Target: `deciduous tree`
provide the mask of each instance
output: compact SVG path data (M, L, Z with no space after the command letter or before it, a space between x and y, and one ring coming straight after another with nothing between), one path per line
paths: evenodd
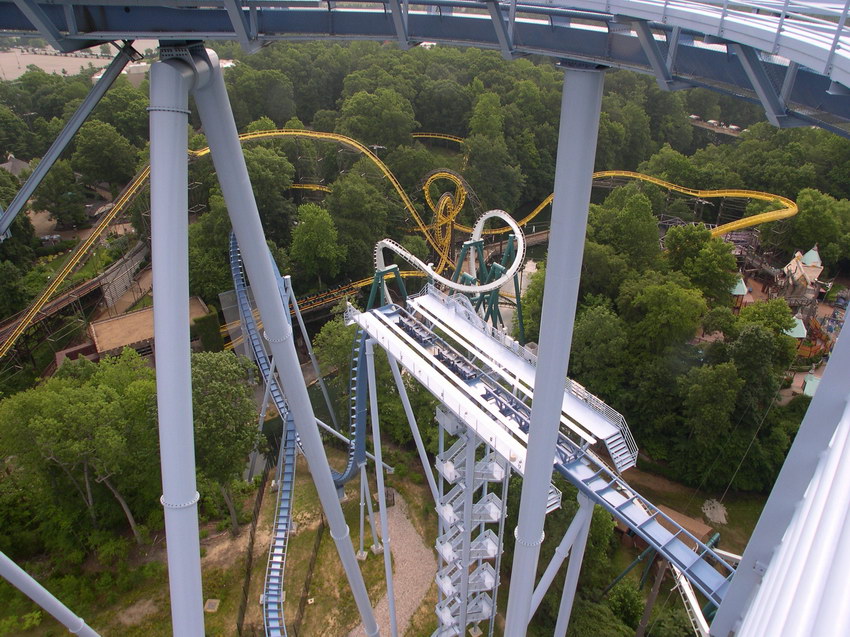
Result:
M322 286L322 276L330 278L336 275L345 256L345 248L338 243L336 226L327 210L315 204L304 204L298 207L297 224L293 231L290 256L294 264L308 278L316 278L320 289Z
M136 151L127 139L120 134L112 125L102 121L92 120L82 126L76 136L76 146L70 162L74 170L80 173L84 183L91 185L101 182L106 182L116 186L122 186L130 180L135 172L136 162Z
M252 388L256 372L254 364L248 359L229 352L204 352L192 354L192 383L196 460L198 471L218 486L230 514L232 531L235 536L239 531L239 523L230 488L231 482L240 476L245 467L248 455L258 443L259 435Z

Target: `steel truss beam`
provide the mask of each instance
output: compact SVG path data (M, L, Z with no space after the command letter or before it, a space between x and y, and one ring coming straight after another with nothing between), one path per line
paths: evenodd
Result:
M554 5L486 2L488 19L481 19L483 11L454 12L455 7L469 9L465 0L425 0L411 12L407 0L389 0L389 11L386 3L367 2L340 10L332 1L318 5L253 3L246 9L241 0L212 0L190 11L179 0L162 0L154 6L143 2L127 5L114 0L65 0L60 3L40 3L36 0L0 0L0 30L13 34L36 31L29 17L37 7L42 26L58 32L66 47L81 48L95 43L148 37L174 41L239 39L251 45L279 40L315 39L399 41L404 48L420 42L498 49L505 55L541 55L656 74L666 86L669 79L739 97L748 98L753 85L738 57L710 45L707 33L719 33L710 20L718 18L715 5L708 3L662 12L660 4L581 2L586 11ZM850 86L850 64L844 43L850 36L842 34L827 76L819 70L830 49L806 23L786 18L777 44L771 30L765 37L763 27L774 28L766 14L758 14L759 29L719 30L724 36L714 36L714 44L735 40L756 50L770 51L800 64L798 73L784 98L784 126L814 124L849 138L850 129L841 128L832 115L850 123L850 101L831 80ZM669 46L664 57L658 54L659 42L639 42L633 21L643 21L654 34L665 33ZM784 61L760 60L770 76L787 71L788 65ZM809 30L814 34L810 40L802 40Z
M508 21L506 21L498 0L487 0L487 7L491 17L495 30L496 35L503 58L509 60L515 57L515 52L513 40L513 25L515 13L515 0L512 3L511 13Z
M18 8L31 23L39 33L52 47L58 51L66 52L81 49L96 44L96 42L73 41L66 39L41 7L32 0L14 0L15 4Z
M66 148L68 144L129 61L141 58L132 47L132 42L126 42L107 68L101 78L93 87L63 128L42 158L38 165L21 188L0 218L0 240L7 237L10 225L16 216L23 208L48 171Z
M781 95L777 92L768 76L756 50L751 47L736 43L730 43L729 46L738 58L752 86L765 110L766 117L770 123L778 127L798 126L803 124L790 119L785 101ZM789 83L788 92L793 84L793 77L797 75L794 69Z
M408 0L388 0L392 16L393 25L395 30L399 45L402 50L407 50L412 47L408 33L408 17L409 9Z
M257 36L256 31L252 29L238 0L222 0L234 29L237 39L242 47L249 53L254 52L259 49L261 45L257 40Z
M675 80L671 72L673 55L664 56L647 22L642 20L632 22L641 46L653 71L659 86L662 90L667 91L691 87L691 84ZM677 33L673 43L677 44L678 38ZM671 50L675 53L675 45Z

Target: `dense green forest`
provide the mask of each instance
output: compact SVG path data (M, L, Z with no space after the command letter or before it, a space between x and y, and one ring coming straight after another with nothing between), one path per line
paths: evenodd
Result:
M590 214L570 375L625 414L653 469L695 487L768 491L806 409L807 398L780 408L773 403L784 371L794 364L794 346L783 332L794 322L783 300L751 307L734 316L729 291L737 276L730 246L699 225L672 229L659 248L657 218L661 213L714 224L714 208L697 212L653 186L633 184L595 192ZM295 127L341 133L372 147L428 219L418 184L429 171L444 166L460 171L477 195L481 209L464 211L467 220L483 209L502 208L520 217L552 192L563 75L550 62L527 59L506 62L495 52L438 47L401 52L393 46L359 42L350 44L277 44L248 57L234 44L216 44L220 56L239 61L225 76L240 133ZM103 590L133 584L126 558L131 542L148 542L151 533L162 529L152 371L128 354L106 363L69 365L38 387L0 402L0 549L19 561L49 554L56 567L50 575L56 592L71 602L92 596L80 566L88 554L122 565L113 579L95 584ZM816 129L777 130L764 122L758 107L703 90L661 92L652 78L613 70L606 77L595 169L636 170L693 188L748 188L796 199L801 212L778 228L762 227L762 242L782 258L816 244L831 275L850 263L850 187L844 177L850 163L850 141ZM244 152L272 254L302 294L371 275L374 242L390 236L426 257L425 241L414 235L397 193L371 162L330 142L288 138L246 142ZM147 88L118 80L31 200L33 210L46 210L66 229L87 223L84 207L97 183L116 193L147 163ZM253 437L249 435L250 369L229 355L196 359L197 382L219 403L195 405L203 515L236 518L231 491ZM90 72L68 78L31 69L15 82L0 82L0 153L27 160L39 158L90 87ZM200 213L190 228L190 285L193 292L216 306L219 293L232 287L227 259L229 223L209 157L190 161L191 205ZM641 594L626 582L601 604L596 596L613 575L612 518L597 509L588 550L571 635L631 634L642 604ZM44 284L46 255L26 216L18 217L10 240L0 243L0 311L4 317L26 306ZM382 423L391 443L410 449L410 434L386 365L379 367ZM319 332L315 343L325 368L348 368L352 335L336 318ZM529 337L536 339L545 264L524 296ZM690 113L748 128L736 139L690 125ZM430 422L435 404L424 389L408 387L420 424ZM683 618L670 610L653 625L653 636L680 635ZM10 615L0 632L25 625L29 605L9 600ZM557 612L557 585L535 620L539 626L551 625ZM0 170L0 205L7 206L20 183ZM415 131L463 136L464 144L415 141ZM570 488L563 484L565 509L550 517L549 525L562 526L574 512ZM148 237L145 197L132 212L139 237ZM212 414L226 407L234 426L223 431L210 425ZM190 148L207 146L198 119L193 114ZM708 346L690 344L699 328L722 335ZM325 196L291 188L293 184L323 184L331 189ZM435 432L425 425L426 444L435 450ZM520 489L514 486L510 506L515 513ZM766 209L751 204L746 215ZM555 532L543 549L552 551Z

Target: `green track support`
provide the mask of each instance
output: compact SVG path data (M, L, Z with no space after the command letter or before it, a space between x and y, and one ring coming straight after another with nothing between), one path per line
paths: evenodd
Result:
M371 287L366 310L386 305L389 300L385 294L385 281L389 275L393 275L393 277L397 282L402 304L406 303L407 297L407 290L397 265L392 265L375 273ZM375 304L376 300L380 303L376 306Z

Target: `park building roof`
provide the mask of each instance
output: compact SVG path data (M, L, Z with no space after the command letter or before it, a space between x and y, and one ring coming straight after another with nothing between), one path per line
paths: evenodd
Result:
M747 286L742 277L739 276L736 282L729 291L734 296L745 296L748 291Z
M151 355L154 351L154 339L153 306L132 312L115 317L93 322L89 326L89 334L95 346L96 351L100 356L120 354L124 347L131 347L144 356ZM190 322L208 314L209 310L202 300L197 297L191 297L189 306Z
M792 285L814 286L823 269L823 265L816 246L815 246L804 255L799 251L797 251L791 261L782 269Z
M803 320L800 316L795 316L795 325L787 330L784 331L784 333L796 339L803 339L807 337L807 330L805 324Z
M25 170L29 169L30 163L16 158L13 154L9 153L7 157L7 161L1 164L0 167L18 178Z

